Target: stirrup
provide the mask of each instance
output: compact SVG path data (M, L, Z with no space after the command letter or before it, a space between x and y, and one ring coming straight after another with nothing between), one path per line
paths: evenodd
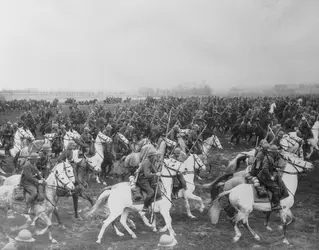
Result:
M141 212L148 213L149 212L149 208L144 208L144 206Z
M282 206L279 204L275 204L277 205L273 205L271 209L274 211L281 210L282 210Z

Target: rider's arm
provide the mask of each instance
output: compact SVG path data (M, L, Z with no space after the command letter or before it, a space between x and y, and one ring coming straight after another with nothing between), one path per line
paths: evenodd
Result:
M35 178L32 172L32 168L34 168L30 165L25 165L23 169L23 179L34 184L38 184L38 179Z
M269 165L271 164L270 161L270 159L269 161L267 156L265 157L264 157L262 165L262 169L263 175L267 176L267 177L271 178L271 175L269 171L269 168L273 166Z

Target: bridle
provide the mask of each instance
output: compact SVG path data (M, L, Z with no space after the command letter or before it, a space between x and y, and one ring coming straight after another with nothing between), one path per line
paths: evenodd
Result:
M281 159L282 158L285 162L286 161L295 168L296 172L290 172L283 170L282 171L278 165L274 167L279 168L278 170L279 172L288 174L293 175L298 175L305 174L308 170L307 166L306 168L307 163L308 162L304 161L305 162L304 166L299 165L293 162L288 158L287 160L283 155L279 154ZM299 168L303 169L301 170L303 171L299 171Z

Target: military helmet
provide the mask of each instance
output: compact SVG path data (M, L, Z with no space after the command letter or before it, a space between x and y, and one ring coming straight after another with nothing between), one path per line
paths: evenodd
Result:
M279 151L278 147L276 145L272 144L272 146L271 144L268 150L270 152L274 152L278 153Z

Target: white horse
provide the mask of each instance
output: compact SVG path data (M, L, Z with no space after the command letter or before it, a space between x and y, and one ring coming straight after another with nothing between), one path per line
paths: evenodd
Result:
M71 141L72 141L77 144L77 140L80 139L81 136L77 131L73 130L71 131L66 131L65 135L63 139L64 139L63 143L64 147L65 150L70 142Z
M107 200L109 214L108 218L104 221L98 236L97 243L101 243L102 238L105 230L117 217L121 216L120 222L127 231L133 238L137 237L133 231L128 226L126 222L129 210L139 211L139 213L146 225L152 227L154 232L157 231L156 226L156 221L155 216L152 225L150 225L144 213L142 212L143 204L134 205L132 200L131 187L133 185L128 182L122 182L103 189L106 190L100 195L96 203L89 212L87 216L91 216L102 207L106 209L105 205ZM165 159L161 172L162 176L160 177L162 184L159 189L162 194L162 198L152 203L151 206L154 212L159 213L163 216L166 225L159 231L164 233L167 229L176 243L175 235L176 235L172 227L171 222L170 209L172 205L171 197L173 182L172 177L176 175L177 171L186 171L186 164L179 164L175 159ZM113 223L113 225L116 231L119 236L123 236L124 234L120 232Z
M53 168L45 182L45 197L44 201L38 202L33 205L35 216L32 221L31 226L35 226L35 223L38 218L42 219L46 223L46 227L43 229L34 233L37 235L42 235L48 231L49 231L49 238L53 244L57 242L52 236L51 228L52 226L52 216L53 212L56 208L58 200L57 192L57 188L64 189L70 191L74 190L74 186L73 182L69 179L62 162L55 167ZM0 207L6 212L11 208L15 210L19 207L16 203L13 207L13 203L15 198L14 192L18 186L15 185L5 185L0 187L0 198L2 201ZM21 175L15 175L13 179L20 181ZM24 216L29 220L27 222L31 221L29 214Z
M212 148L223 149L222 145L221 145L220 141L216 135L212 135L205 140L204 141L202 145L202 153L200 156L200 157L203 161L205 165L208 165L208 158L210 151ZM210 173L211 169L211 167L209 171Z
M319 121L316 121L311 129L313 134L313 138L308 139L307 141L310 147L310 151L306 156L306 157L308 160L311 156L315 148L318 152L319 150L318 144L319 136Z
M15 157L17 153L23 149L24 147L28 146L30 142L34 141L35 138L34 137L31 132L29 133L22 128L18 128L14 136L14 139L13 148L9 150L12 157Z
M268 221L271 211L271 204L268 197L268 202L260 203L255 202L254 197L254 184L238 183L238 185L228 191L224 191L217 196L210 210L210 217L213 224L217 224L219 217L219 212L221 208L219 203L221 198L229 193L229 200L231 205L236 209L237 213L233 219L234 225L234 229L236 233L235 237L233 239L235 243L240 239L241 233L238 227L238 222L242 221L245 227L249 230L256 240L260 240L260 238L250 227L248 221L249 214L254 210L267 212L265 225L268 230L272 230L268 225ZM283 209L279 211L283 226L283 237L284 235L283 243L289 244L286 235L287 226L292 222L293 216L290 208L293 206L295 193L298 185L298 175L308 170L313 169L313 164L305 161L289 153L283 153L283 154L278 163L278 167L283 167L278 171L282 172L282 179L288 191L289 195L288 197L281 200L280 203ZM242 177L245 183L244 176ZM238 174L237 178L240 178Z
M51 149L53 140L57 135L57 133L48 133L44 135L44 144L49 145Z
M101 171L101 165L104 159L104 144L113 142L112 141L112 139L101 132L99 132L96 137L94 145L95 149L95 155L91 157L87 158L86 158L89 164L96 172L96 173L100 173ZM97 183L101 183L98 175L96 175L96 179Z
M60 173L63 172L65 172L68 178L73 183L75 183L75 177L73 168L71 164L67 162L64 162L57 164L50 172L54 171L52 170L54 169ZM1 179L4 180L3 184L2 184L3 186L7 185L14 186L19 185L21 180L21 174L17 174L7 177L1 176Z
M205 165L199 157L195 154L190 154L189 156L183 163L178 161L177 162L178 167L182 167L180 168L184 170L179 170L183 175L187 186L187 190L183 189L179 190L178 193L178 198L183 198L185 201L185 205L187 213L187 215L191 218L197 218L191 213L190 208L189 199L191 199L199 202L200 204L200 212L204 211L205 206L202 199L194 194L193 193L195 189L194 179L195 175L195 171L198 170L206 171L206 167ZM169 165L167 168L169 169Z
M147 138L142 138L144 139L139 140L141 141L135 142L134 141L130 143L130 147L133 153L137 153L141 151L142 147L144 147L146 145L151 144L150 140Z

